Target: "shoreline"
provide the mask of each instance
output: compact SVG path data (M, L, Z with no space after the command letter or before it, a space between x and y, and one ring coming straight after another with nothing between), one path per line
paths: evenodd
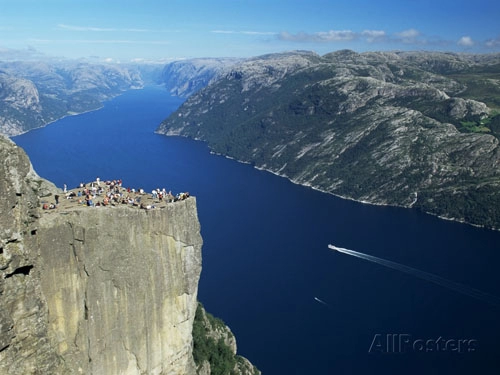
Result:
M42 125L19 133L14 135L7 136L9 139L14 140L11 138L14 138L38 129L42 129L56 122L64 119L68 117L76 116L100 110L104 107L104 102L103 104L102 102L100 107L94 109L90 109L85 111L76 113L76 112L71 113L67 113L61 117L57 119L48 122ZM109 100L113 99L115 97L108 99ZM122 94L117 95L118 96Z
M448 217L430 212L421 210L416 210L413 206L403 206L395 204L380 203L358 200L351 197L339 195L322 189L309 183L302 183L287 176L266 168L258 166L250 162L239 160L231 156L216 152L211 149L207 142L201 139L178 134L160 133L155 132L155 133L170 137L170 136L188 138L197 141L203 142L208 146L210 154L217 155L242 164L249 165L258 170L270 173L278 177L287 179L287 180L296 185L304 186L304 187L345 200L363 204L381 207L390 207L414 210L437 218L443 220L472 226L478 228L494 231L500 231L500 228L491 227L486 227L485 225L473 224L461 219L453 218Z
M100 110L105 107L105 103L113 99L122 95L128 91L133 90L143 90L146 86L139 88L132 88L122 91L107 98L101 102L98 108L89 109L81 112L68 112L61 117L54 120L48 122L42 125L19 133L14 135L5 135L10 139L14 138L38 129L41 129L52 124L56 122L64 119L68 117L76 116L85 114Z

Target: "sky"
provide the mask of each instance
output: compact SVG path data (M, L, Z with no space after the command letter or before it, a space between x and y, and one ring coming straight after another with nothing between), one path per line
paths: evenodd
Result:
M73 58L92 58L112 62L147 61L160 61L199 57L249 57L270 53L297 50L310 50L322 54L342 49L350 49L358 52L390 50L425 50L476 53L500 52L500 1L496 0L304 0L109 0L0 0L0 58L8 52L23 58L46 56Z

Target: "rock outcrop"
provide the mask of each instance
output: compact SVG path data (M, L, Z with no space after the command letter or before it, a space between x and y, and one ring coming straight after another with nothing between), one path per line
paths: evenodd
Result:
M117 374L189 374L194 372L191 354L191 330L197 303L197 290L201 267L201 239L195 198L169 205L166 209L148 211L124 206L47 213L42 216L37 233L40 255L41 290L47 300L50 340L67 362L71 363L75 372L98 374L112 373Z
M166 65L163 70L161 81L164 86L172 95L185 98L193 94L216 80L229 71L230 67L240 61L239 59L221 58L200 58L196 59L192 59L175 61Z
M199 304L196 313L193 329L194 347L193 354L197 368L197 375L223 374L240 375L259 375L262 373L245 358L237 355L237 346L235 337L231 330L225 325L223 321L206 312L203 306Z
M2 192L0 203L0 374L18 375L35 374L197 374L193 355L193 323L198 304L197 293L201 267L201 238L195 198L191 197L153 210L144 210L131 206L101 207L63 207L52 210L41 210L41 201L54 199L53 195L60 192L55 186L36 175L24 151L7 139L0 137L0 188Z
M57 188L39 178L32 169L29 160L24 152L7 139L0 137L0 189L2 193L0 197L0 363L0 374L28 374L43 373L47 374L70 373L63 358L49 340L48 307L41 286L41 277L37 244L38 221L40 216L38 206L38 194L48 195Z

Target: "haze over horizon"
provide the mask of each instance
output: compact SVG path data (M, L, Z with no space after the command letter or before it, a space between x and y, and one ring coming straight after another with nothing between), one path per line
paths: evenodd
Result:
M249 57L269 53L296 50L310 50L322 54L341 49L350 49L357 51L420 50L477 53L500 52L500 27L498 23L500 3L493 0L459 1L443 0L396 1L392 0L353 0L343 1L321 0L298 1L290 0L272 0L232 1L214 0L205 2L168 0L123 1L109 0L104 2L96 0L44 0L43 5L35 0L3 0L0 6L0 56L15 53L20 59L49 56L72 58L91 58L112 62L168 60L199 57Z

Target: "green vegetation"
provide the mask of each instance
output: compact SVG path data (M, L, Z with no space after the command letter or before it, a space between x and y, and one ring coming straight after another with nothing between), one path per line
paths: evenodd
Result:
M498 138L500 138L500 111L494 110L488 117L480 119L465 121L461 121L458 128L461 132L474 133L490 133L494 135Z
M450 218L460 219L468 223L483 226L487 228L497 228L500 221L500 211L496 208L500 207L500 191L494 184L486 184L482 186L473 186L468 189L464 188L459 190L455 189L444 189L438 192L430 191L426 191L419 193L419 199L416 204L415 207L427 212L432 212L445 217Z
M235 374L235 370L237 363L237 359L230 347L225 344L222 338L216 340L210 336L211 331L225 326L223 321L204 311L202 306L199 302L193 325L193 354L194 360L197 366L201 365L205 361L209 361L212 375L230 375ZM208 321L209 327L205 321L205 316Z
M486 126L485 125L482 120L478 122L472 121L463 121L461 123L461 127L458 129L464 132L479 133L488 133L492 131Z
M490 135L500 139L500 64L486 65L499 57L493 56L481 67L480 58L474 60L451 54L401 54L401 58L390 59L390 54L380 58L375 54L361 55L350 52L328 54L320 62L303 67L278 78L257 69L238 68L238 77L227 76L194 95L160 126L159 133L170 128L181 129L182 135L205 140L213 151L272 170L295 181L350 198L384 204L413 205L424 211L477 224L500 228L500 205L494 192L500 189L500 160L496 141ZM288 62L278 56L277 71ZM457 134L449 125L451 124L463 134ZM475 133L482 136L469 137L467 133ZM489 107L489 116L485 107L481 102ZM419 196L415 204L415 192Z
M460 83L464 86L464 90L458 94L458 96L467 99L471 99L484 102L489 108L500 109L500 65L496 65L479 69L472 70L456 74L446 75L450 78Z

